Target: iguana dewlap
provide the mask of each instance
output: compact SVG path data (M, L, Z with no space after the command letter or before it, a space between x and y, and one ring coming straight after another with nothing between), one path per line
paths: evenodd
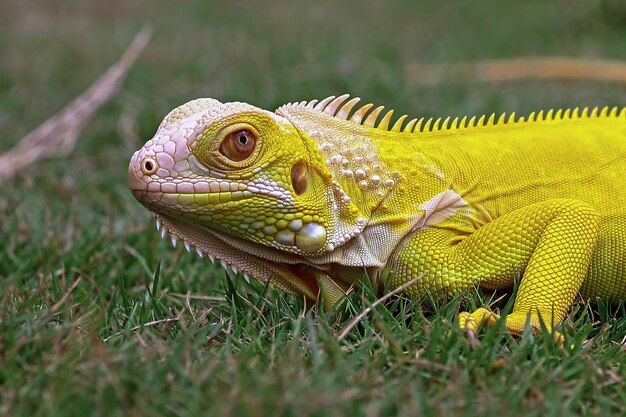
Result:
M363 275L394 288L427 272L404 293L416 297L428 293L439 300L477 287L497 289L510 287L521 277L514 308L505 325L512 331L520 332L528 322L535 329L560 323L579 292L586 299L602 298L612 301L626 298L626 109L570 110L509 117L405 122L405 115L390 124L392 110L379 119L382 108L368 104L353 111L359 99L345 96L288 104L272 113L241 102L221 103L212 99L198 99L180 106L166 116L154 137L131 157L128 181L135 197L155 215L159 231L195 250L249 277L270 281L278 288L316 300L321 294L327 307L332 305ZM481 308L472 314L461 313L458 324L471 331L496 316Z

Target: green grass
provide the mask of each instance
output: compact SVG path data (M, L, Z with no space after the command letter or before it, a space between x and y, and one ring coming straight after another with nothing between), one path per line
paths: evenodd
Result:
M626 104L626 88L609 85L524 82L500 85L456 84L431 89L407 85L405 69L410 62L447 62L521 55L578 55L626 59L625 12L619 1L569 1L377 2L373 1L175 2L163 0L71 2L5 0L0 15L0 149L5 149L80 93L113 62L145 21L154 23L155 36L116 98L102 108L84 129L76 149L67 158L41 161L18 180L0 186L0 416L260 415L327 416L510 415L514 416L621 415L626 405L626 351L620 343L626 332L625 306L576 306L565 327L567 349L556 348L548 335L512 338L498 326L481 334L480 346L472 348L453 325L459 299L430 310L420 303L397 298L375 309L341 341L337 337L351 319L375 300L366 284L334 312L305 311L300 300L243 280L160 240L148 213L134 201L126 186L126 168L130 154L152 135L162 117L174 106L198 96L245 101L271 109L285 102L348 92L414 115L457 115L515 111L519 114L542 108ZM468 306L480 304L482 295L468 296Z

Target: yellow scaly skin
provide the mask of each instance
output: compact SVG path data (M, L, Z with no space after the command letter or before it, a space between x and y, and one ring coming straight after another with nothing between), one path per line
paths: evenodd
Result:
M136 198L156 215L158 229L203 254L220 260L223 265L288 291L315 300L322 295L327 308L337 302L357 279L364 275L395 288L424 273L428 273L404 292L417 298L428 292L438 300L479 287L490 289L509 288L522 277L513 310L506 320L507 329L518 334L528 324L534 329L561 323L578 293L586 299L602 298L611 301L626 299L626 109L578 110L541 113L524 118L489 118L418 122L402 116L390 127L391 111L377 123L382 108L365 105L353 112L357 100L343 96L285 105L272 113L244 103L225 103L203 98L176 108L164 119L154 138L132 156L129 168L129 184ZM498 318L485 308L459 315L459 327L471 331Z

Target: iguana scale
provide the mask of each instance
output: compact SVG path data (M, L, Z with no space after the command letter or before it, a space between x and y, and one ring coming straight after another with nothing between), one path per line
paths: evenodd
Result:
M587 299L603 298L612 301L626 299L626 108L570 110L515 116L405 121L404 115L391 124L392 110L380 117L383 108L367 104L354 110L359 99L343 96L283 105L272 113L245 103L198 99L176 108L165 117L154 137L131 157L128 182L135 197L155 215L158 229L190 248L244 274L315 301L321 295L327 308L335 304L363 274L391 289L425 273L423 277L403 292L416 298L427 293L439 300L475 288L498 289L510 287L521 278L513 310L506 318L506 327L517 334L528 324L534 329L561 323L578 294ZM498 317L483 307L473 312L458 315L461 328L474 332L482 323L493 323Z

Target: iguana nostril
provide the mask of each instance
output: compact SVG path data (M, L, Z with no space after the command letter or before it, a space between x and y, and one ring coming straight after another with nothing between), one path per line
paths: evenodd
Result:
M143 160L141 164L141 168L142 172L146 175L153 175L158 169L158 163L152 158L148 157Z

